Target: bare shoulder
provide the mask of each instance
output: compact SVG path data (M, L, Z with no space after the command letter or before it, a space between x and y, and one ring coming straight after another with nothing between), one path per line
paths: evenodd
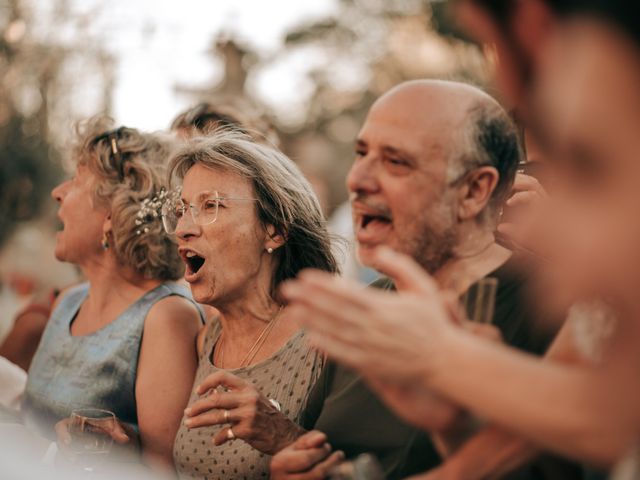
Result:
M150 309L145 321L145 333L151 331L158 332L163 331L172 332L177 329L184 332L188 332L196 334L201 325L200 314L194 303L184 297L173 295L164 298L155 303Z

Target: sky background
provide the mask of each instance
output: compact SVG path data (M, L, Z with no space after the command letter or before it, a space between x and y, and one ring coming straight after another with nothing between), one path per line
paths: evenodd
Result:
M329 15L337 10L337 0L315 0L307 2L296 0L113 0L74 0L70 3L71 13L70 18L89 18L88 35L116 57L117 65L113 112L117 123L129 125L148 130L164 129L178 112L193 103L187 97L176 92L175 85L198 87L211 84L221 76L222 72L210 53L213 40L220 34L227 33L266 57L273 55L282 47L285 32L292 27ZM250 85L262 99L282 112L288 110L295 116L297 105L305 100L305 95L309 90L303 75L319 60L310 55L299 54L290 56L253 78ZM80 112L85 115L94 115L91 86L87 84L85 92L76 96ZM60 39L74 41L74 29L68 25L66 29L50 23L42 26L43 30ZM48 0L36 0L39 12L51 8Z

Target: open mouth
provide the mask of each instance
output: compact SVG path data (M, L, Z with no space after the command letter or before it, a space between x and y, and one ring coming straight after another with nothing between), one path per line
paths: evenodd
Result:
M188 251L183 252L183 259L186 265L187 269L187 274L192 275L190 274L195 274L201 269L205 262L205 258L192 251L188 250Z
M391 220L388 216L380 215L362 215L360 219L360 228L365 230L371 227L381 226L386 225L391 225Z

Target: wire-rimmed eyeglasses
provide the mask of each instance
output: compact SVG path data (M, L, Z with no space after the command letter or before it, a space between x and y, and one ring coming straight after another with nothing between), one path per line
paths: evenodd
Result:
M181 199L165 203L162 207L161 214L164 230L170 234L175 234L180 220L188 209L194 224L202 226L214 223L217 219L220 205L224 205L225 201L259 201L256 198L244 197L220 196L217 191L211 191L202 193L197 196L196 204L191 203L187 204Z

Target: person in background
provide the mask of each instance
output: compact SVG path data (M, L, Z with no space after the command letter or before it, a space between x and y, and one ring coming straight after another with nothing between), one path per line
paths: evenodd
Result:
M219 129L231 129L236 130L251 137L254 141L275 147L279 146L279 139L276 131L265 117L259 114L256 109L246 105L235 105L229 102L214 103L210 102L202 102L177 115L171 123L170 130L182 138L191 138L195 136L205 136L214 132Z
M157 210L157 203L165 188L164 175L171 143L165 138L124 127L112 130L110 119L95 117L79 125L72 155L75 171L73 177L55 188L51 194L59 204L58 216L63 226L57 234L55 254L59 260L76 264L88 282L63 291L55 301L50 318L30 368L22 405L27 424L35 426L45 437L55 438L54 425L66 441L65 419L78 407L102 408L114 413L123 426L112 434L120 443L134 442L133 435L138 437L144 462L155 468L172 471L172 445L192 383L197 361L193 346L201 321L199 312L187 290L174 282L181 277L184 269L174 241L163 231Z

